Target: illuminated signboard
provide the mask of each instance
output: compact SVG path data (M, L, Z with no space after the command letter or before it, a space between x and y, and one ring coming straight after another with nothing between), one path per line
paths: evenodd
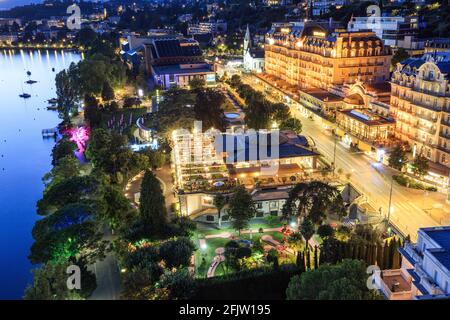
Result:
M318 37L322 37L322 38L326 36L325 32L318 31L314 31L313 34L313 36Z

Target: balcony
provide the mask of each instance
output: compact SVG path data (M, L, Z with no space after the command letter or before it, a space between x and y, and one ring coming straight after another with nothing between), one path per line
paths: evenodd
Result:
M419 113L415 113L414 115L424 120L425 120L435 123L437 122L438 118L437 116L431 116L424 114Z
M413 297L411 285L412 280L410 276L404 274L403 269L394 269L388 270L378 271L375 275L375 283L378 287L389 300L411 300Z
M427 109L433 111L437 111L435 112L441 111L441 108L437 106L433 106L428 103L421 101L420 101L414 100L416 101L411 101L411 104L415 105L415 106Z

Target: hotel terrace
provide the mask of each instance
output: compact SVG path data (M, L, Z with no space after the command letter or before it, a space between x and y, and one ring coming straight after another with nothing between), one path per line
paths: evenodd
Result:
M327 165L320 160L320 155L312 148L313 142L290 131L268 131L232 133L223 133L213 130L205 132L196 132L174 131L172 137L174 145L172 157L175 169L175 177L180 205L181 214L195 218L207 213L203 209L211 207L211 200L214 194L230 192L236 184L242 184L249 190L255 190L266 187L275 188L282 186L288 186L303 180L321 177L320 171L329 169ZM275 134L280 139L274 139Z
M427 53L419 58L409 58L398 65L392 77L391 112L396 120L396 128L395 133L398 138L408 142L413 151L413 157L420 153L431 161L431 171L438 174L437 179L445 179L450 173L450 88L449 80L450 66L450 52L438 52L436 53Z

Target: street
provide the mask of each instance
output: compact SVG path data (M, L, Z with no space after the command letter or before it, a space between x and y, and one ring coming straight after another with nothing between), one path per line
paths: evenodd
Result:
M449 208L445 201L446 195L441 193L410 189L400 186L394 181L393 186L390 222L403 233L410 236L413 241L417 238L417 228L450 224ZM392 176L396 171L379 163L362 153L352 153L342 143L336 142L336 171L341 168L344 174L350 174L350 182L361 192L366 196L368 201L375 210L381 209L382 215L387 215L389 204L389 196ZM303 129L302 134L311 137L315 142L319 152L331 163L333 158L335 144L333 134L322 126L321 121L312 120L299 113L295 108L291 106L291 113L302 121ZM252 85L254 89L262 91L263 87L258 85L247 76L243 76L242 80Z

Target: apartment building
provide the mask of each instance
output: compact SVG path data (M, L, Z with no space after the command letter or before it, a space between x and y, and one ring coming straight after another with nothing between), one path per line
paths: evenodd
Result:
M383 270L376 273L375 278L375 282L382 293L390 300L415 300L446 299L450 299L450 226L438 227L422 228L418 230L418 239L416 244L405 242L404 247L399 249L402 259L401 269Z
M391 113L396 120L395 135L402 140L407 141L413 151L413 156L420 153L431 161L432 169L443 179L448 177L450 165L450 86L449 82L450 64L450 52L429 52L418 58L410 58L398 64L397 68L393 74L391 82L392 89L391 94Z
M416 16L407 17L397 16L386 16L372 17L352 17L348 23L347 29L349 32L372 31L381 39L385 45L389 45L393 48L404 48L412 54L423 53L423 50L425 42L417 37L419 33L419 18Z

